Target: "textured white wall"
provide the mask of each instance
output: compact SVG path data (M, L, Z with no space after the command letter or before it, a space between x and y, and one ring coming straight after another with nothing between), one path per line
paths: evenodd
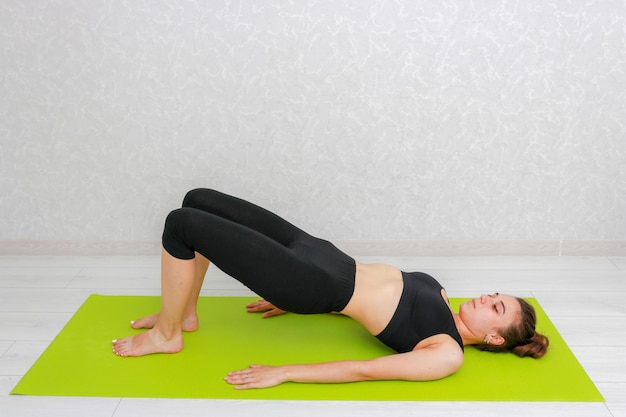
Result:
M276 0L240 1L78 1L3 0L0 4L0 239L150 240L159 238L164 217L190 187L207 186L242 196L274 210L312 232L331 239L529 239L626 239L626 12L623 0L427 1L406 0L300 1Z

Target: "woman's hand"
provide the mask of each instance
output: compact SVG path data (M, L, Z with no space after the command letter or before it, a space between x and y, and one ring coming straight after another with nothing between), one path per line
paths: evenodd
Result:
M250 365L249 369L245 369L231 372L224 378L227 383L235 386L235 388L240 390L256 388L266 388L278 385L286 381L285 373L282 367L274 366Z
M263 312L262 318L268 318L273 316L280 315L286 313L285 311L280 309L276 307L272 304L262 299L257 301L249 304L245 307L249 313Z

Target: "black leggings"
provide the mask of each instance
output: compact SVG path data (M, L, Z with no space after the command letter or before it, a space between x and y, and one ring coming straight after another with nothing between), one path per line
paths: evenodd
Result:
M353 294L356 269L355 261L330 243L312 236L272 213L249 202L208 189L195 189L186 194L182 208L172 211L167 217L162 240L164 249L171 255L180 259L193 259L196 252L202 254L224 272L241 282L257 294L283 310L303 314L325 313L343 310Z

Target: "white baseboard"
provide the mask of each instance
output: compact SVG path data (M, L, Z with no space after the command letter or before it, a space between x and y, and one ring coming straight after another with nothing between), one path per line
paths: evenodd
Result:
M626 256L626 241L461 241L360 241L335 241L336 246L353 256L550 256ZM0 241L0 255L9 256L13 255L50 256L80 256L84 255L95 256L156 256L160 254L161 246L159 241L6 241Z

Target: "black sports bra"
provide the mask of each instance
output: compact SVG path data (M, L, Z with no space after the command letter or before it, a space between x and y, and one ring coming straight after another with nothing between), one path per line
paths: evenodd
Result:
M457 341L463 350L462 339L456 327L452 312L441 294L442 287L434 278L427 274L419 272L406 273L402 272L404 286L398 306L391 320L384 330L376 336L384 344L399 352L411 352L419 342L431 336L439 334L447 334Z

